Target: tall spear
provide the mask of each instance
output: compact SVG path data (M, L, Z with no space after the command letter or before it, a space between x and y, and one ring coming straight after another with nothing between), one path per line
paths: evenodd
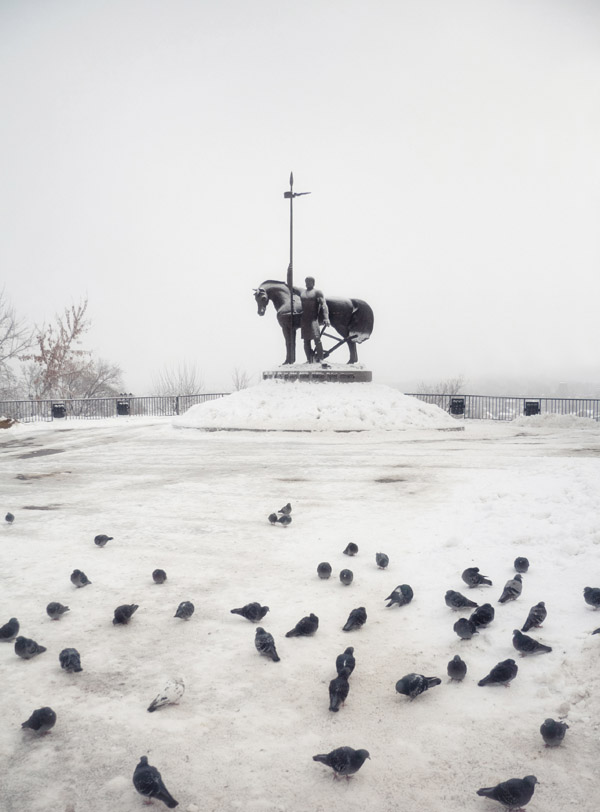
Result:
M303 192L301 193L293 192L293 174L291 171L289 180L290 186L290 190L284 193L284 198L290 199L290 257L287 275L287 283L290 299L290 317L289 356L287 362L291 364L295 362L295 343L294 318L293 270L293 199L298 196L310 194L310 192Z

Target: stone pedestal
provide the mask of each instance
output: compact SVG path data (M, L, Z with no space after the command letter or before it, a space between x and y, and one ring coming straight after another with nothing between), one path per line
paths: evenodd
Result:
M349 365L345 366L339 365L324 368L317 364L304 364L300 365L281 366L271 370L263 371L262 376L264 380L274 379L293 382L328 382L343 383L372 382L372 372L359 366Z

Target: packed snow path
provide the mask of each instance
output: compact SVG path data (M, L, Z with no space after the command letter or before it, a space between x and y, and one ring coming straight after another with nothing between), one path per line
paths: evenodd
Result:
M600 618L583 600L583 586L600 586L600 428L589 421L524 419L511 424L467 423L462 433L421 430L351 434L230 433L175 429L168 419L121 418L109 421L22 426L0 433L1 516L10 510L16 521L0 526L0 625L16 615L25 634L48 648L30 662L15 656L13 643L0 643L3 706L0 745L2 809L8 812L141 812L144 806L130 779L141 755L158 768L182 810L209 812L395 812L399 810L490 812L499 806L476 795L477 788L533 773L540 780L528 810L542 812L595 808L600 754L600 635L592 636ZM459 616L443 602L449 588L496 607L496 619L470 641L460 641L451 628ZM529 633L554 649L544 656L520 658L512 646L512 630L523 625L530 607L543 599L549 612L543 627ZM337 780L311 757L343 745L367 749L372 756L349 782ZM255 625L229 611L253 600L271 607L261 624L275 637L280 663L259 656L254 646ZM335 675L335 657L351 644L357 661L345 707L329 713L328 684ZM395 682L410 671L443 678L442 683L411 702L394 691ZM502 606L496 603L518 555L530 558L521 598ZM182 676L187 687L180 702L150 714L145 710L169 677ZM496 663L514 656L520 672L509 688L476 686ZM49 704L57 713L56 726L40 738L20 729L33 710ZM546 750L538 729L546 717L565 720L569 725L563 746ZM284 633L311 611L321 619L315 636L286 640ZM415 597L408 606L385 608L384 598L401 582L411 584ZM61 672L58 653L71 645L81 653L82 673ZM471 565L492 578L494 586L468 589L459 576ZM469 666L463 683L448 683L446 664L458 652ZM140 607L127 626L112 625L113 608L134 601ZM341 631L351 609L364 605L369 619L359 631ZM271 525L266 517L290 501L293 507L290 526ZM192 600L197 610L187 623L172 617L180 601ZM51 600L71 606L60 621L50 621L44 609ZM73 568L83 569L93 584L77 590L68 579ZM332 578L320 581L315 570L321 560L332 563ZM354 571L354 583L345 588L337 577L343 567ZM102 549L92 541L99 532L115 537ZM376 568L375 552L389 554L388 569ZM163 586L152 582L154 568L168 572ZM360 547L354 558L341 554L350 540Z

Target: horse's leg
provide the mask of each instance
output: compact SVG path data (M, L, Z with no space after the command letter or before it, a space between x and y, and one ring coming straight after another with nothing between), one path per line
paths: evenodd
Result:
M295 329L292 335L290 334L289 323L286 325L282 325L282 330L284 334L286 349L286 359L283 364L295 364Z
M358 358L356 342L350 340L346 343L348 343L350 357L349 358L348 364L353 364L358 362Z

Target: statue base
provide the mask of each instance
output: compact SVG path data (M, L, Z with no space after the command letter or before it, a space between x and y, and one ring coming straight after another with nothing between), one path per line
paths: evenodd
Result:
M313 383L328 382L343 383L372 382L372 371L364 369L361 365L328 365L324 367L318 363L310 364L283 365L274 369L263 371L262 376L263 380L279 380L293 382L309 382Z

